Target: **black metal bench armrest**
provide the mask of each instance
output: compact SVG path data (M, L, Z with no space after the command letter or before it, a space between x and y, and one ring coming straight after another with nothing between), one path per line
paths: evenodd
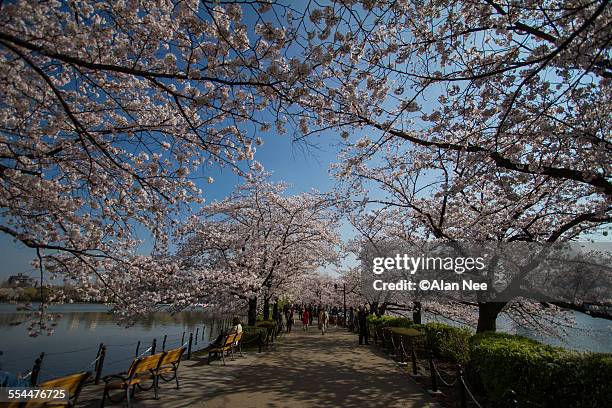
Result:
M128 378L124 375L127 374L124 372L122 373L121 373L110 375L103 377L103 381L107 383L112 380L115 379L119 379L123 381L127 381Z

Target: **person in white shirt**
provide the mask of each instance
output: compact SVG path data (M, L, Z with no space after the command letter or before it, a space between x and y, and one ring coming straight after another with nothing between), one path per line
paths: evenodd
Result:
M321 330L321 334L324 335L329 319L329 315L326 309L321 307L320 311L318 321L319 319L319 329Z
M230 333L240 333L243 331L242 326L238 317L235 317L232 322L233 326L230 330Z

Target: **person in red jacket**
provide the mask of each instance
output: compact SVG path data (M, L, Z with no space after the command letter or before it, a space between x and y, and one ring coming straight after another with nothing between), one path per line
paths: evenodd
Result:
M307 331L310 321L310 314L307 308L305 311L304 309L302 316L302 320L304 331Z

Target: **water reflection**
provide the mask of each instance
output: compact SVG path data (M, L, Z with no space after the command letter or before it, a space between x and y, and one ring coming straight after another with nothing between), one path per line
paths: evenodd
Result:
M500 330L528 337L547 344L583 351L590 351L597 352L612 353L612 321L601 318L594 318L582 313L574 312L570 312L575 320L575 327L558 327L556 336L540 333L536 333L518 325L508 319L500 318L498 325Z
M50 312L63 314L59 320L54 334L50 336L43 335L35 338L27 336L28 312L15 312L15 305L0 304L0 349L5 353L0 359L4 370L15 372L26 372L30 370L34 360L41 352L45 353L40 379L43 380L81 370L92 371L99 344L104 343L107 347L107 355L102 374L109 374L125 370L134 356L146 351L156 338L157 350L161 350L166 335L166 349L180 346L187 341L190 333L194 334L193 350L205 347L224 328L230 325L229 317L218 316L208 311L200 310L173 314L167 313L156 313L127 328L118 325L116 320L104 305L60 305L50 308Z

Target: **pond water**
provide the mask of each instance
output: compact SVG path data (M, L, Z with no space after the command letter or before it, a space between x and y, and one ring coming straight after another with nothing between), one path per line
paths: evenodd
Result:
M216 338L222 328L230 326L230 320L203 310L183 312L175 314L165 313L157 313L128 328L118 325L106 306L97 304L69 304L52 306L48 311L62 314L54 333L50 337L45 334L35 337L27 336L28 312L17 312L15 304L0 304L0 349L4 354L0 359L1 369L15 373L26 373L30 371L35 359L41 352L45 352L41 373L39 380L43 380L83 370L92 371L100 343L104 343L107 348L103 371L104 375L125 371L136 354L139 340L138 354L144 353L156 338L158 352L162 349L163 339L166 334L166 350L177 347L188 341L190 332L194 334L193 351L203 348Z
M574 327L566 328L556 336L546 336L529 331L503 319L499 322L499 329L510 333L517 334L532 338L547 344L583 351L587 351L608 353L612 353L612 321L601 318L596 318L577 312L572 312L576 323Z

